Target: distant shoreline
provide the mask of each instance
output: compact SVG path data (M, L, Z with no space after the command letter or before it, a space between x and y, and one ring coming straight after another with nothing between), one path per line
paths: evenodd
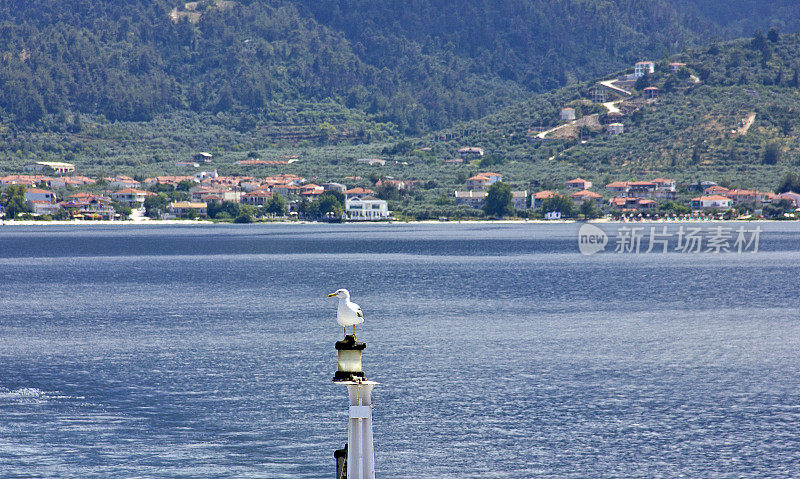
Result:
M798 222L791 220L748 219L744 220L702 220L698 219L682 220L658 220L624 221L602 219L585 221L581 220L554 220L520 219L518 220L459 220L444 221L432 220L408 221L382 221L378 222L362 221L355 221L343 223L331 223L307 221L275 221L240 224L229 222L218 222L207 220L153 220L143 221L121 220L109 221L105 220L91 221L32 221L28 220L20 221L0 221L0 227L7 226L153 226L161 225L168 226L204 226L227 225L252 226L261 225L320 225L324 224L355 225L400 225L439 224L443 225L454 224L468 224L475 225L486 224L490 225L529 224L576 224L581 223L604 224L670 224L693 223L787 223Z

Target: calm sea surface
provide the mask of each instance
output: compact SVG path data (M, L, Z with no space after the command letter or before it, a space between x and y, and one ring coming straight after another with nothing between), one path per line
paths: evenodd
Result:
M368 343L363 363L368 377L381 383L373 393L377 475L386 478L503 478L800 477L800 224L763 224L758 254L614 254L580 255L577 244L578 225L329 225L74 227L0 227L0 477L210 477L319 478L335 476L333 452L346 441L347 406L345 389L330 382L336 366L334 342L342 336L328 292L348 287L367 317L357 336ZM601 226L614 238L617 226Z

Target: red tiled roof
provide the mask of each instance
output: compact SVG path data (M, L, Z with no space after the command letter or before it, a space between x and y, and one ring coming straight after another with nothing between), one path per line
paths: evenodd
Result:
M573 197L584 197L601 198L602 196L594 192L593 192L586 190L581 190L583 191L576 192L571 194L570 196Z
M715 195L712 195L708 196L703 196L696 198L694 198L690 201L730 201L730 198L724 197L726 196Z
M374 191L367 189L359 187L356 187L345 191L345 194L374 194Z
M534 199L545 199L557 196L554 192L547 190L546 190L535 193L533 196Z
M128 188L120 190L112 194L149 194L147 193L154 194L151 192L130 188Z

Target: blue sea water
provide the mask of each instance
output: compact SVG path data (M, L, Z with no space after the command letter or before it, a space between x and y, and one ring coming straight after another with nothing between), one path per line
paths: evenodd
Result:
M363 362L368 378L381 382L373 394L377 475L386 478L503 478L800 477L800 225L763 223L759 253L693 254L579 254L576 225L487 224L0 227L0 477L218 477L317 478L334 476L333 451L346 441L347 402L344 388L330 383L336 364L334 343L343 334L335 322L335 305L325 294L345 286L367 315L357 336L368 343ZM614 237L619 226L603 225Z

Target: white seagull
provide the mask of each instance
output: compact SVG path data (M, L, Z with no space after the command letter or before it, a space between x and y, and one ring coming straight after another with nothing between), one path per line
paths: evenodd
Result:
M360 306L350 301L350 292L346 289L340 289L330 294L327 297L338 297L337 323L344 328L345 336L346 334L346 326L353 326L353 336L355 336L355 325L363 323L364 319L363 313Z

